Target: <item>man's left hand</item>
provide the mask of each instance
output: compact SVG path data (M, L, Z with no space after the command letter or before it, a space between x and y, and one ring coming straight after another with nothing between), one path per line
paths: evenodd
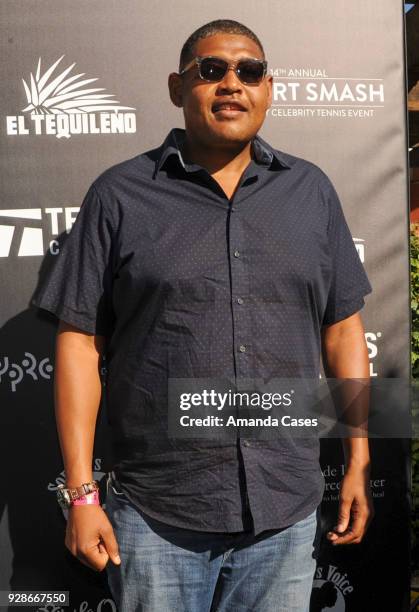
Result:
M349 467L341 482L338 521L337 527L327 533L327 537L331 544L335 545L344 544L357 544L361 542L374 515L373 503L369 485L369 470L362 468Z

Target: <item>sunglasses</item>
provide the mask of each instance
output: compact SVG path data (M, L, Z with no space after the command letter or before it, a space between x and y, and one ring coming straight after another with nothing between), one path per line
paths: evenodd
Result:
M250 85L258 84L262 81L266 74L267 66L267 61L258 59L250 58L241 59L234 62L229 62L221 58L213 56L208 56L204 57L198 56L191 61L179 74L182 75L195 65L198 65L199 77L203 80L210 82L221 82L231 67L242 83Z

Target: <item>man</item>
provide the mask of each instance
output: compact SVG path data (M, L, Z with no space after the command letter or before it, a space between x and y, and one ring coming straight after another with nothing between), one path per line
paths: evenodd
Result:
M318 445L296 440L249 440L238 431L237 439L179 439L168 435L168 387L171 379L224 378L231 380L318 377L321 348L327 375L338 378L368 378L368 357L359 311L370 286L356 252L335 191L323 172L308 162L276 150L258 136L272 98L272 77L267 74L263 47L254 33L234 20L216 20L193 32L182 49L179 72L168 75L171 101L184 111L185 130L173 129L161 146L109 169L93 183L50 277L34 298L34 303L55 313L61 320L57 338L55 376L57 422L69 490L92 480L92 449L101 389L98 367L102 353L107 359L106 405L113 434L115 464L109 477L106 514L89 493L70 505L65 545L84 563L98 570L107 569L110 587L121 612L208 611L304 612L308 610L319 532L317 517L324 484L318 461ZM346 474L342 480L338 526L327 536L333 545L360 543L373 513L368 485L369 461L367 439L345 439Z

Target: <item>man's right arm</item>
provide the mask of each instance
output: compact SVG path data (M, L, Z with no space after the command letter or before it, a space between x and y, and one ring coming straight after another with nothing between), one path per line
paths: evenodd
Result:
M56 347L54 389L56 422L64 464L67 487L75 487L92 480L92 466L95 431L101 396L101 382L99 372L100 360L104 350L105 337L85 333L79 329L61 321L57 332ZM100 506L86 505L84 506L72 506L69 510L65 542L68 549L84 563L95 570L102 571L110 558L114 563L119 564L118 547L111 523Z

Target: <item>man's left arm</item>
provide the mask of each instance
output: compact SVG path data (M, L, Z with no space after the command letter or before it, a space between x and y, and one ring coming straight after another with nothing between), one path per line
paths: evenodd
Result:
M344 544L357 544L361 541L374 514L373 504L370 489L370 460L368 438L366 434L362 437L348 437L343 439L343 447L345 459L345 474L341 482L338 519L337 526L326 535L333 545ZM369 365L368 354L362 321L360 315L356 313L336 323L324 326L322 330L322 342L323 364L325 373L328 378L349 379L369 379ZM361 411L365 409L365 393L364 398L360 398Z

